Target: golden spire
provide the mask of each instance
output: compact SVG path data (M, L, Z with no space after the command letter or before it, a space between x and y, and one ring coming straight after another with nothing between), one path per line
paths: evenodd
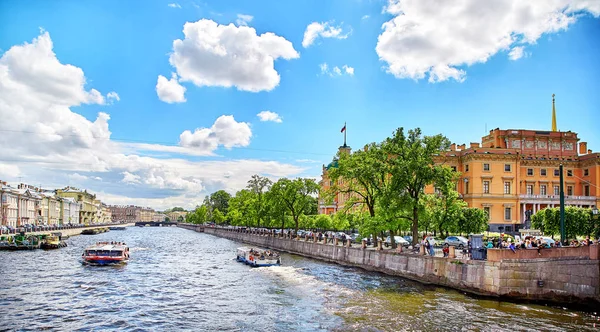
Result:
M552 104L553 102L552 109L552 131L556 132L557 130L556 118L555 101L555 94L553 94L552 97Z

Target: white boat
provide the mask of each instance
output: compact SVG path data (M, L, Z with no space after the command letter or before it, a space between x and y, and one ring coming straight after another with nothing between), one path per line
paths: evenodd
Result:
M241 247L237 249L237 260L253 267L277 266L281 264L281 258L279 254L271 250L258 249L256 248Z
M82 255L82 263L89 265L105 265L124 264L128 262L129 258L129 249L124 242L99 242L94 245L87 247Z

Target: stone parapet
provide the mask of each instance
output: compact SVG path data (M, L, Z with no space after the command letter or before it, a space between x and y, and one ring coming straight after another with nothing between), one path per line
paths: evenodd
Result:
M526 300L546 301L560 303L592 303L597 306L600 302L600 260L590 259L589 248L587 257L581 256L565 257L561 256L540 258L536 250L532 251L537 257L529 257L529 250L521 259L503 259L506 250L494 255L494 260L480 261L426 256L383 250L371 250L341 246L327 245L312 241L299 241L295 239L283 238L219 228L202 227L187 224L186 228L262 247L275 249L348 266L355 266L368 270L377 271L425 283L440 285L480 295Z

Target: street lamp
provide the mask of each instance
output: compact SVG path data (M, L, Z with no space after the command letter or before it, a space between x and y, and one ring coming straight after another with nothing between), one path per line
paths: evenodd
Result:
M595 217L595 215L598 215L599 211L597 207L595 206L594 205L592 209L592 213Z

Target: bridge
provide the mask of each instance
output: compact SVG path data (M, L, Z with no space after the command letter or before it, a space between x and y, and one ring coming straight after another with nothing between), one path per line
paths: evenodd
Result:
M162 227L177 226L177 223L175 222L168 222L164 221L166 222L137 222L136 221L135 226L139 226L141 227L145 226L158 227Z

